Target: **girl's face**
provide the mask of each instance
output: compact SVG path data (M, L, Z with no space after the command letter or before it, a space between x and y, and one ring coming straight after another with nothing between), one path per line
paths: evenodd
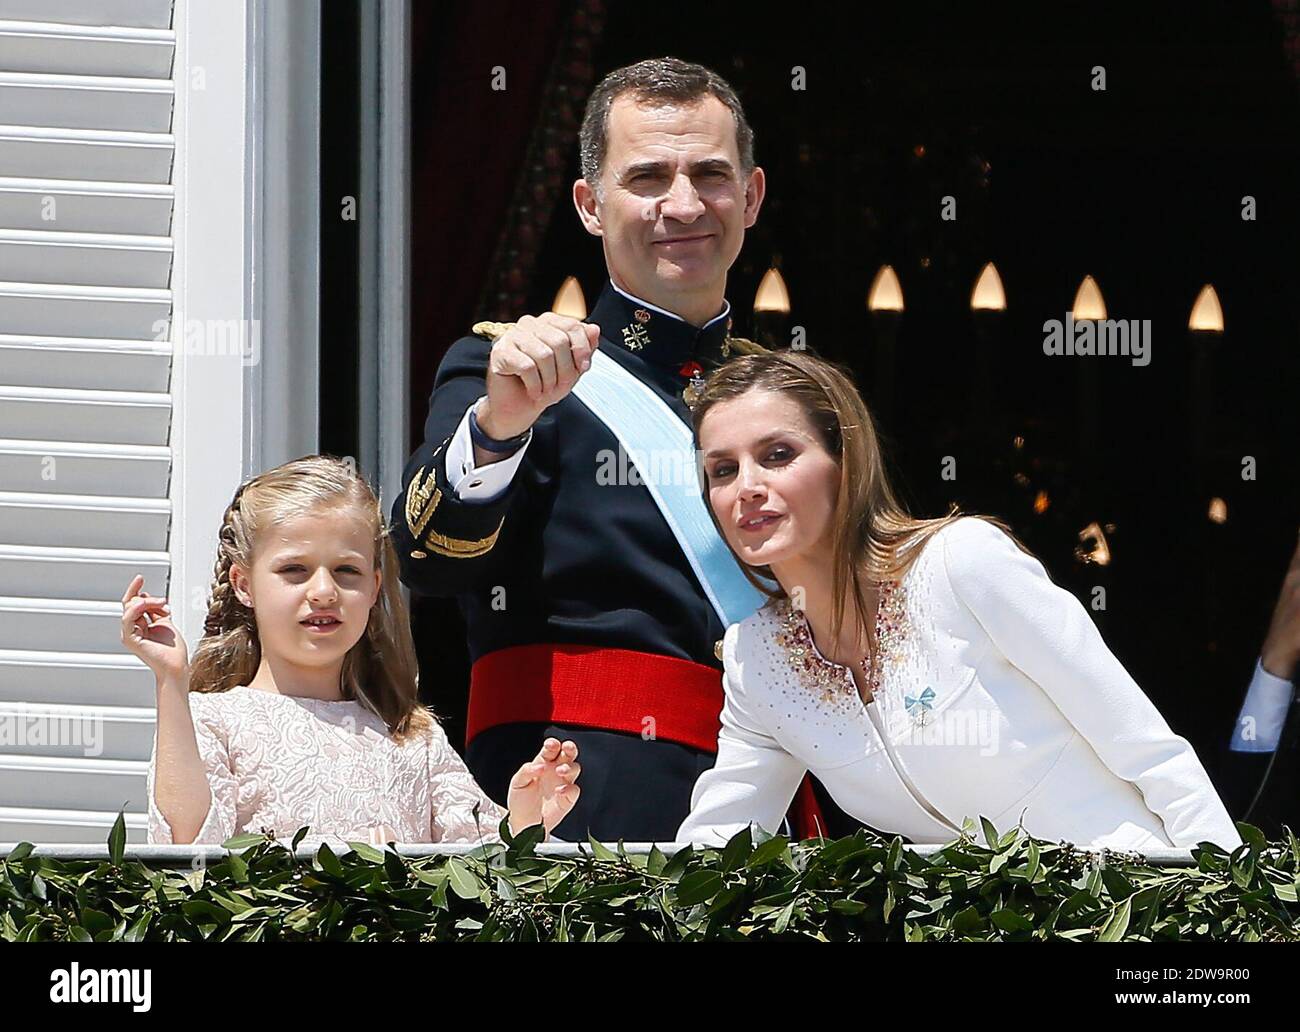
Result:
M756 566L779 564L804 555L829 543L841 469L797 404L783 393L756 389L715 405L706 413L700 428L700 442L710 504L726 541L745 564Z
M302 667L320 667L340 663L350 648L364 635L371 610L378 597L383 575L374 562L374 545L369 529L362 520L339 509L300 516L265 530L257 537L251 571L232 564L231 583L242 602L253 607L262 653Z

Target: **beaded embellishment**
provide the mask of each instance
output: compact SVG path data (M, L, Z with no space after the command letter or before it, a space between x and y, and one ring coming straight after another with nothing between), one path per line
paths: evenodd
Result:
M776 637L802 685L820 698L822 702L835 708L850 707L859 700L858 690L849 668L826 659L816 649L807 621L802 612L793 608L787 597L777 604L779 626ZM875 623L876 648L863 661L863 668L873 699L879 698L884 668L906 639L906 592L897 580L882 582ZM925 723L934 693L931 689L923 704L908 705L914 724L920 726Z

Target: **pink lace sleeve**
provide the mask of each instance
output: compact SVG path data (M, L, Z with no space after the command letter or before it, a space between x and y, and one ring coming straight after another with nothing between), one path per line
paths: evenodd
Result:
M235 834L238 781L232 769L219 718L219 704L196 693L189 696L198 747L204 764L211 797L208 813L192 844L220 844ZM152 844L172 844L174 840L170 826L156 805L155 786L157 754L156 736L147 775L148 842Z
M488 797L477 784L461 757L449 743L442 728L435 719L429 742L428 764L431 802L431 838L433 842L460 842L472 844L501 841L498 828L507 811ZM473 812L476 803L480 807L477 822Z

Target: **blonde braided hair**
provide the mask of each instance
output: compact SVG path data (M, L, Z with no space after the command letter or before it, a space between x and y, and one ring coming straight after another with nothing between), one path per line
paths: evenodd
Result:
M251 681L261 665L261 649L254 612L238 598L229 576L233 565L251 570L259 533L268 527L322 509L358 517L369 526L375 546L374 560L382 575L381 591L369 614L366 631L345 656L340 677L342 697L359 702L384 720L394 737L429 728L433 716L418 701L417 663L405 604L401 594L397 560L378 498L350 463L328 456L307 456L287 463L247 480L237 489L223 516L204 631L190 663L192 692L221 693Z

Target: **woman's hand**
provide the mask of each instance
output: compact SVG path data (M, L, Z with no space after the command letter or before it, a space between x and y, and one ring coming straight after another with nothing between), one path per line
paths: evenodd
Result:
M168 683L187 686L189 669L186 643L171 621L169 606L164 598L150 595L142 591L144 580L143 575L136 575L129 585L123 597L122 642L127 649L145 662L154 673L159 684Z
M580 765L575 761L579 750L571 739L562 743L554 738L548 738L533 761L523 764L511 781L507 800L511 831L516 834L528 827L541 823L548 834L571 810L579 798L580 788L575 783L580 773Z

